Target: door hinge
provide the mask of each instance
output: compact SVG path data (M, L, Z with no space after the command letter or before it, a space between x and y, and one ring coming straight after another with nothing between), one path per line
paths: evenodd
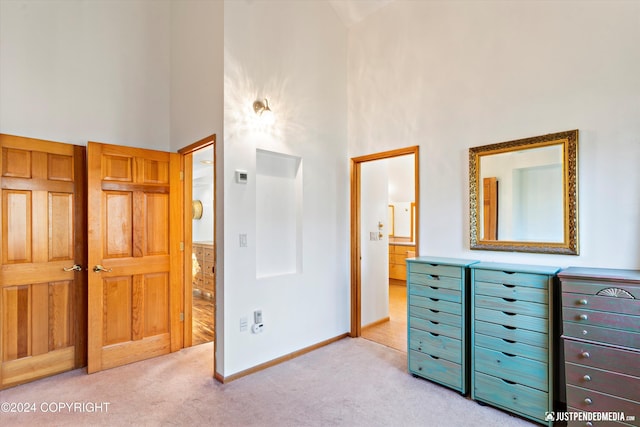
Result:
M183 181L184 179L184 172L182 171L180 171L179 177L180 175L180 180Z
M180 242L180 251L184 251L184 246L185 248L184 242Z
M184 312L181 312L180 315L180 321L183 322L184 320Z

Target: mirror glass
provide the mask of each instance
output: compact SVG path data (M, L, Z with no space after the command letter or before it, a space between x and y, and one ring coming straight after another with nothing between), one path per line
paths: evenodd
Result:
M470 149L471 249L481 249L570 254L578 254L577 239L576 160L577 150L577 130L489 145Z

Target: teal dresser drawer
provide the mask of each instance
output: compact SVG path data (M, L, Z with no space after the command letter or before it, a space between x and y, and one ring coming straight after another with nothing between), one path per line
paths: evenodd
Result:
M547 363L534 360L512 354L491 350L478 346L475 349L475 359L476 357L475 369L477 373L483 373L501 378L508 381L535 388L542 391L548 391L548 382Z
M461 291L461 282L460 278L449 277L441 276L434 276L425 274L415 273L410 272L409 275L410 284L415 285L432 286L446 289L450 289L454 290Z
M547 318L535 317L484 308L475 308L475 319L507 326L545 333L549 332L549 323Z
M425 308L433 310L445 312L458 315L462 315L462 308L461 304L443 300L439 298L428 297L424 297L416 294L414 288L410 287L408 294L409 305L413 306ZM420 288L424 288L421 285Z
M411 289L411 295L421 296L435 300L440 300L452 302L459 304L462 302L462 298L460 290L455 290L430 286L426 286L416 285L412 284Z
M500 338L477 333L475 334L475 344L479 347L490 348L497 351L515 355L542 362L547 364L548 358L548 350L544 347L532 345L505 338Z
M458 364L420 352L409 350L409 371L415 374L435 381L460 391L463 387L463 381L462 366Z
M506 271L486 270L475 270L475 281L480 282L488 282L500 284L514 285L526 287L531 287L544 289L548 289L548 277L544 275L525 273L515 273Z
M411 336L411 329L415 329L442 335L459 340L462 340L462 330L461 326L454 326L430 320L426 320L416 317L409 317L409 336Z
M468 339L469 307L469 279L468 266L477 261L434 257L407 258L408 347L408 367L410 373L454 389L463 394L467 394L469 387L469 343Z
M548 334L545 332L538 332L525 329L508 326L476 320L475 323L475 330L476 334L482 334L500 338L534 346L545 348L548 348Z
M472 340L471 359L472 398L544 424L552 425L552 421L545 421L545 413L554 411L555 378L553 374L556 349L554 343L554 322L553 311L555 294L553 285L558 268L554 267L488 263L478 263L471 266L471 296L473 303L471 309L471 336Z
M504 284L481 282L476 281L476 295L484 295L502 298L514 299L516 300L533 302L543 304L548 304L548 291L543 289Z
M418 318L428 320L434 322L441 323L453 326L459 329L462 327L462 316L459 314L453 314L439 311L439 310L430 309L414 306L409 306L408 314L410 318Z
M432 355L460 364L462 362L461 347L462 343L460 339L456 339L439 334L414 329L410 331L411 338L409 344L409 349L425 353L426 352Z
M452 278L461 279L463 274L461 267L439 264L435 264L420 262L416 262L409 265L409 273L420 273L433 276L443 276Z
M481 373L476 373L475 375L473 388L474 398L480 400L490 403L505 410L514 412L544 423L545 409L548 405L548 393L529 387L503 380L503 379Z
M475 307L484 308L501 311L507 313L521 314L529 316L544 318L548 317L548 304L541 304L528 301L522 301L511 299L480 295L475 295Z

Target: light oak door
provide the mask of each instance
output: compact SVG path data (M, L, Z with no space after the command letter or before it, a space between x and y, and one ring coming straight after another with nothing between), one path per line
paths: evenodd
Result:
M1 177L0 191L2 200L0 241L0 389L57 373L83 366L86 359L86 305L85 196L85 147L0 134L1 155L0 160Z
M88 373L94 372L176 351L182 347L181 313L182 295L180 246L182 213L180 175L180 155L163 152L88 142L88 241L89 245L88 334Z

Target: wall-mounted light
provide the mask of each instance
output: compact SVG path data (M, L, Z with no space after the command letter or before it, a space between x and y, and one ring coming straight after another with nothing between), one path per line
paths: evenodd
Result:
M253 103L253 107L254 111L260 118L264 122L268 124L273 123L274 119L273 113L269 106L268 99L265 97L263 101L258 100Z
M266 98L262 101L258 100L253 103L253 107L256 114L261 115L268 112L268 113L272 113L268 103L268 99Z

